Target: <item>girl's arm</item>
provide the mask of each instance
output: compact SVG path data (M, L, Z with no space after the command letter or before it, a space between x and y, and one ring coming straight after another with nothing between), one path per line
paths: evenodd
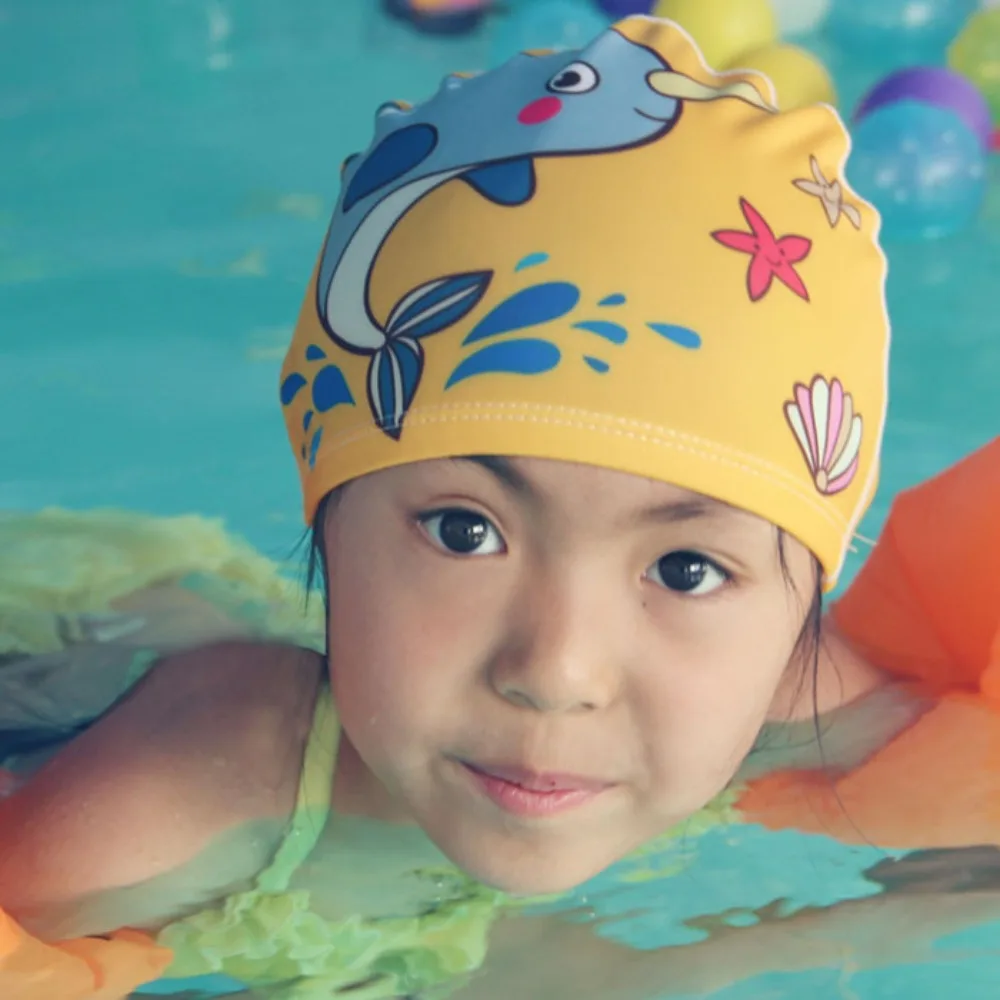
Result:
M236 643L192 651L165 660L107 715L40 770L27 784L0 803L0 907L29 931L49 940L101 934L124 926L154 927L243 883L267 863L291 811L320 668L314 657L291 647Z
M949 952L935 950L935 942L944 936L1000 918L1000 866L994 859L992 877L972 879L983 884L975 891L963 891L963 852L956 851L951 866L934 853L881 864L881 878L889 882L893 867L908 868L904 884L877 896L844 902L827 908L807 908L785 918L774 915L774 906L759 912L756 926L713 930L707 940L693 945L638 951L594 934L590 926L553 917L510 917L497 923L485 967L467 986L451 996L455 1000L509 1000L511 996L544 997L548 1000L652 1000L672 996L707 996L734 983L770 972L799 972L823 968L842 969L846 975L879 966L947 960ZM926 880L914 869L929 868Z

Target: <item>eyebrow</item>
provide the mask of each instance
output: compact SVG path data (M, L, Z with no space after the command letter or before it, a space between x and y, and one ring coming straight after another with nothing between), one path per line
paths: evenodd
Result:
M486 470L493 475L506 490L520 497L534 501L541 500L539 492L531 482L516 469L508 459L498 456L460 456L456 461L470 462Z
M630 513L625 520L627 524L646 523L674 524L716 517L735 510L731 505L709 498L696 496L662 503ZM536 487L506 458L499 456L473 456L459 456L456 461L470 462L484 469L494 476L507 491L519 497L538 503L543 499Z
M717 517L728 511L734 510L730 505L707 498L694 498L672 501L639 510L627 519L632 522L673 523L681 523L696 520Z

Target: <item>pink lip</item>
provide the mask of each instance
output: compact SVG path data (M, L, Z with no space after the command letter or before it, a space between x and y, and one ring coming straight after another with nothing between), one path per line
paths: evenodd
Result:
M578 807L593 799L610 787L609 783L573 775L554 773L538 773L514 766L496 765L474 765L463 762L463 766L480 789L499 807L515 815L533 817L552 815Z
M540 773L516 766L485 764L467 764L466 766L483 774L509 782L531 791L542 792L571 791L598 791L608 786L607 782L564 773Z

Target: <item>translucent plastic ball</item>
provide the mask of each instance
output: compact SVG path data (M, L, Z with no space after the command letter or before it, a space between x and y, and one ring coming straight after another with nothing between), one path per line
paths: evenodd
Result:
M782 111L789 111L819 103L836 104L836 92L831 78L825 67L814 55L799 47L787 44L767 46L760 50L746 54L739 60L740 68L756 70L766 75L771 81L775 89L778 107Z
M770 0L774 10L782 37L795 37L816 31L823 25L829 13L831 0Z
M989 104L995 119L1000 119L1000 5L981 11L969 20L948 51L948 63L951 68L962 74L977 85Z
M676 21L694 38L709 66L716 70L741 66L740 58L745 54L776 42L778 38L777 21L769 0L659 0L654 9L654 15Z
M636 15L650 15L656 0L597 0L598 6L608 15L616 20Z
M931 238L955 233L972 223L983 201L987 184L986 155L980 140L953 111L913 101L901 101L874 110L856 125L847 170L848 179L859 195L872 202L882 215L884 234L890 238Z
M459 35L474 31L479 25L491 6L494 0L422 0L383 0L383 9L393 17L407 22L420 32L436 35Z
M925 52L944 49L952 41L979 6L979 0L834 0L826 27L837 42L851 49L900 48Z
M948 68L939 66L911 66L891 74L880 81L865 95L855 112L855 117L858 121L878 108L903 100L910 100L945 108L956 113L979 138L984 148L989 148L992 142L993 130L990 108L984 96L971 81L963 75Z
M609 26L612 20L591 0L509 0L493 22L491 41L491 65L499 65L522 51L537 49L572 50L585 47Z

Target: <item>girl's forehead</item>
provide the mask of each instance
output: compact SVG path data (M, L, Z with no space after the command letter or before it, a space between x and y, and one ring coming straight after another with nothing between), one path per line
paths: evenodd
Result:
M413 462L388 470L388 474L427 488L449 489L454 483L476 481L490 484L517 499L537 506L571 504L605 511L610 508L621 509L626 520L678 522L708 519L769 523L755 515L730 504L670 482L591 464L555 459L509 455L469 455Z

